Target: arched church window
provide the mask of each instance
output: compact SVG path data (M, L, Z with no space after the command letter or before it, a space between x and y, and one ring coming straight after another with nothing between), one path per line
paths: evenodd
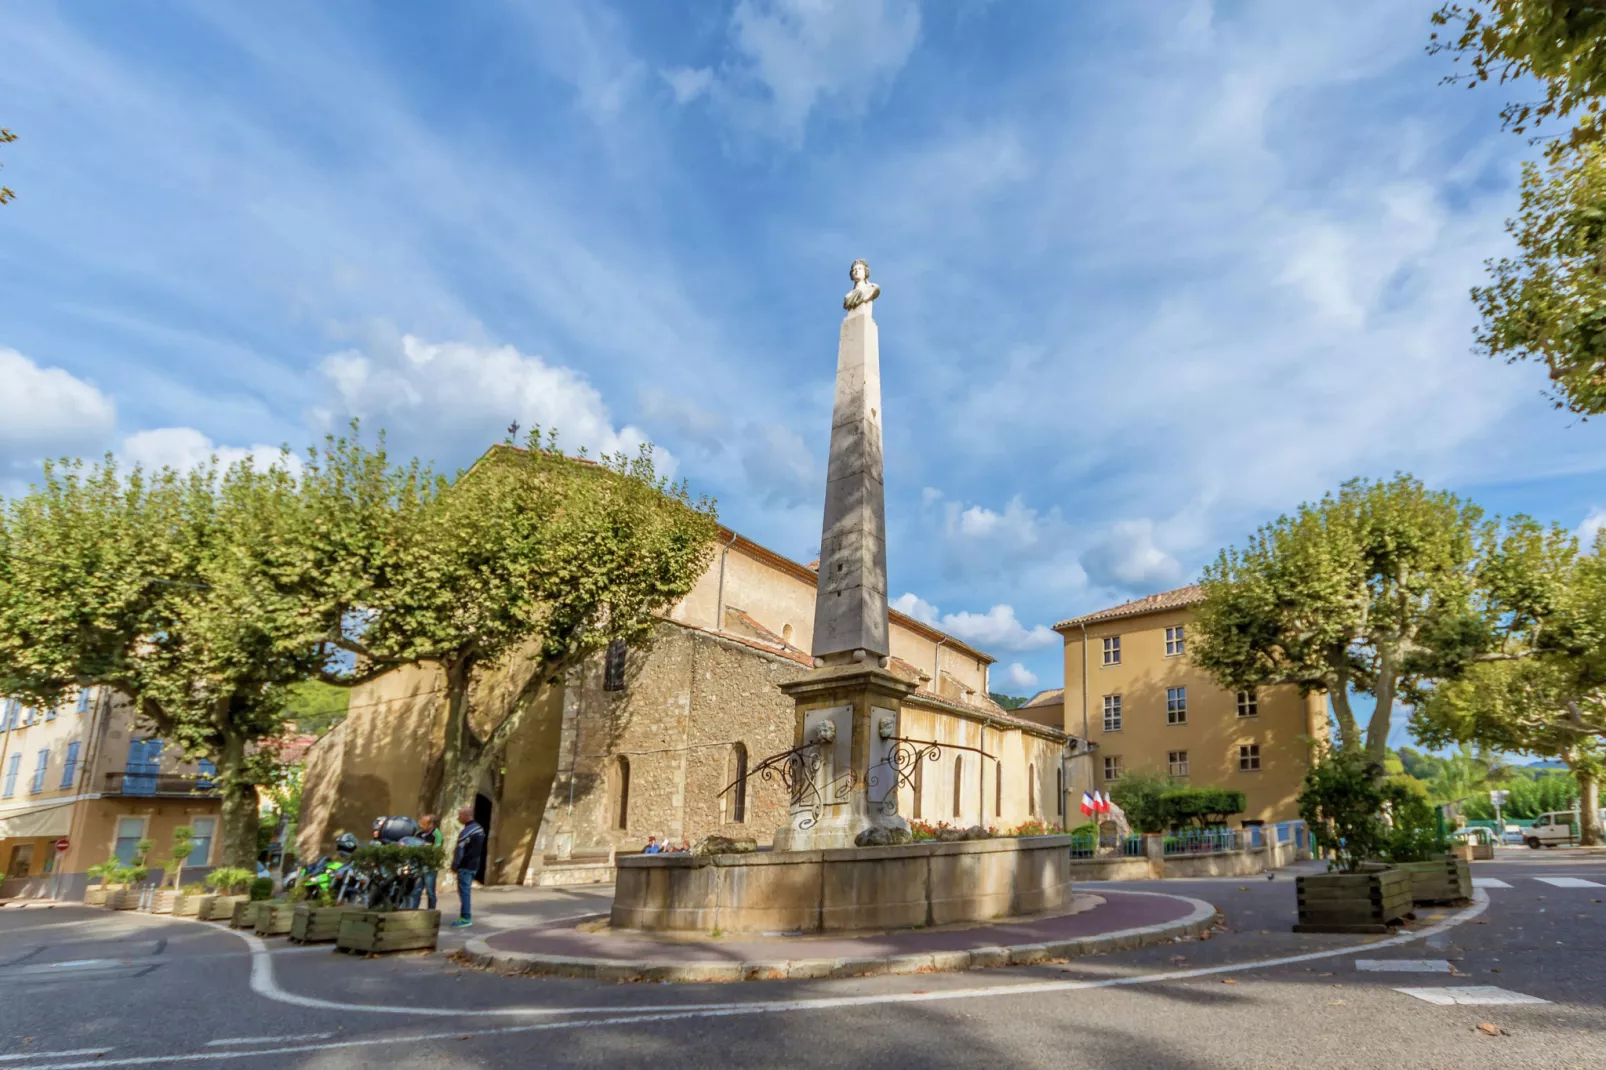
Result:
M616 786L616 827L621 830L627 830L630 786L630 762L626 756L618 756L615 772Z
M1035 776L1035 764L1030 764L1028 770L1029 812L1029 816L1036 817L1037 813L1037 786Z
M735 823L744 823L747 788L748 753L744 743L736 743L732 749L731 758L732 777L729 782L735 785L731 790L730 820Z
M953 798L952 815L956 818L960 817L961 813L962 787L963 769L961 756L956 756L954 760L953 775Z

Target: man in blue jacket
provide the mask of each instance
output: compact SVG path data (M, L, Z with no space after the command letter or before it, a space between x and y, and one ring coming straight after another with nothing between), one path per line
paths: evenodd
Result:
M472 924L471 893L471 884L484 858L486 834L484 830L474 819L473 808L465 806L458 811L458 819L462 827L456 842L452 863L452 867L455 872L460 903L460 916L452 927L466 927Z

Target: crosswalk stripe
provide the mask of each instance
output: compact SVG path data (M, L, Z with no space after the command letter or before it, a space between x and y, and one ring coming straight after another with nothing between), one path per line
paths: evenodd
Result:
M1598 882L1576 877L1536 877L1535 880L1560 888L1597 888L1606 887Z
M1473 888L1493 888L1510 889L1512 885L1504 881L1497 878L1483 877L1476 877L1472 879Z
M1359 959L1354 963L1357 969L1369 972L1418 972L1449 973L1453 972L1450 962L1446 960L1408 959L1377 960L1373 959Z
M1548 1000L1492 986L1462 986L1438 988L1398 988L1394 990L1433 1004L1446 1006L1457 1005L1473 1005L1548 1004Z

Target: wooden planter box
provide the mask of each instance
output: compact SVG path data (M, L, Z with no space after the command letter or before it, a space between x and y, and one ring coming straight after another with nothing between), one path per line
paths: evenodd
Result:
M336 942L337 949L365 953L373 953L423 949L432 951L436 946L441 915L439 911L419 910L383 912L363 911L348 911L341 919Z
M356 908L343 906L317 907L303 903L295 906L289 932L290 940L301 943L314 943L333 942L338 938L342 916Z
M1477 844L1468 843L1452 845L1451 856L1465 861L1491 860L1495 857L1494 846L1490 844Z
M86 888L84 901L86 905L105 907L109 890L104 886Z
M126 910L135 909L138 905L140 896L138 891L133 889L113 889L107 893L105 904L108 908L116 910Z
M176 916L209 919L211 915L211 906L216 896L209 894L190 895L180 894L174 899L172 913Z
M157 914L170 914L174 912L175 901L178 897L178 893L172 890L159 890L152 893L148 908L149 912Z
M1410 875L1413 903L1418 904L1434 904L1453 903L1469 900L1472 894L1470 868L1466 860L1450 856L1414 863L1401 863L1395 867Z
M220 895L212 897L210 912L202 915L206 920L232 922L236 910L238 905L248 901L249 897L243 895L227 896Z
M1411 876L1401 869L1392 869L1354 874L1333 873L1297 877L1298 920L1294 932L1363 933L1388 933L1391 925L1410 916L1413 904Z
M288 934L291 930L295 905L287 902L264 901L256 903L257 911L253 926L256 933L261 936L275 936Z
M230 924L232 928L255 929L257 909L261 905L259 901L252 901L248 897L241 897L234 903Z

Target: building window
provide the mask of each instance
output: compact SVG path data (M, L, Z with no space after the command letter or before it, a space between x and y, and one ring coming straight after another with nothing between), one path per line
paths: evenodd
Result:
M79 689L76 702L76 713L81 714L88 712L91 700L91 689L87 687Z
M0 797L9 798L13 796L15 792L16 779L19 773L21 757L21 753L13 753L8 760L6 765L3 789L0 789Z
M44 720L48 722L54 720L57 715L57 709L54 705L45 709Z
M615 769L616 783L616 827L620 830L628 830L628 814L630 783L630 763L628 758L621 755L617 760Z
M144 817L122 817L117 820L114 853L116 858L125 866L132 865L137 854L139 842L144 838L145 822Z
M1105 782L1112 782L1121 779L1123 772L1121 756L1106 756L1103 761L1104 777Z
M202 791L213 791L217 786L216 776L217 770L215 763L208 759L200 759L197 764L198 770L196 781L196 789Z
M1258 744L1239 745L1239 771L1259 771L1261 767L1260 749Z
M36 710L32 707L24 707L22 711L22 726L27 727L31 726L35 723L36 717Z
M80 742L75 740L69 743L65 755L62 779L60 785L61 789L70 789L73 785L80 746Z
M9 878L24 878L30 875L34 848L34 843L24 843L13 846L5 876Z
M627 652L627 646L623 640L614 640L608 646L605 654L604 677L604 691L620 691L624 689Z
M1183 624L1165 629L1165 653L1167 657L1179 656L1185 654L1185 637Z
M912 793L913 797L912 812L914 819L920 819L923 815L923 774L924 762L917 753L912 783Z
M1189 776L1189 765L1188 752L1184 750L1168 751L1168 772L1171 777L1184 778Z
M732 751L732 761L733 775L730 782L734 785L731 790L734 796L731 807L731 821L735 823L744 823L747 786L748 752L744 744L736 743Z
M0 706L0 731L8 731L15 727L19 704L16 699L8 698Z
M1105 732L1114 732L1122 730L1122 696L1117 694L1103 696L1103 728Z
M1037 786L1035 776L1035 763L1028 766L1029 816L1033 817L1037 816Z
M1237 715L1241 717L1252 717L1258 715L1258 696L1256 691L1251 690L1237 691L1236 698Z
M184 863L186 867L204 867L210 863L211 849L215 834L217 819L212 817L195 818L189 823L194 834L192 851Z
M1167 725L1182 725L1187 723L1186 687L1167 688Z
M159 739L136 739L130 741L123 782L124 794L155 794L163 741Z
M1063 817L1065 810L1065 800L1064 769L1062 765L1057 771L1056 786L1056 814Z
M954 760L953 773L953 791L952 814L953 818L959 818L961 814L962 786L963 776L961 757L956 756Z
M1107 637L1102 640L1103 648L1103 664L1107 666L1121 664L1121 657L1120 636Z
M35 768L30 786L30 794L37 794L43 791L46 773L49 760L49 748L43 748L37 752Z
M1002 768L1000 763L995 762L995 817L1002 817Z

